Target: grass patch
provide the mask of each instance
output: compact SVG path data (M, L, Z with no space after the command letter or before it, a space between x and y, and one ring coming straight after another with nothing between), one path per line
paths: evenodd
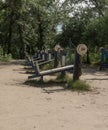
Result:
M56 79L57 81L61 81L62 83L62 81L66 81L67 77L66 73L65 75L63 75L60 73L59 73L55 75L57 76Z
M47 64L41 65L40 64L40 68L43 70L47 70L52 69L54 65L53 66L54 62L53 64L54 61L51 62Z
M0 55L0 61L2 61L3 62L12 60L12 56L13 55L9 54L4 56L2 55Z
M75 91L90 91L91 90L90 85L85 82L86 81L81 80L73 81L72 79L68 79L67 83L67 87L70 89L74 90Z

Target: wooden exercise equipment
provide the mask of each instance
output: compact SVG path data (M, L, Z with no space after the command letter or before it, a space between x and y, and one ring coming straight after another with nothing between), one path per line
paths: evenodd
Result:
M34 78L41 77L42 81L43 80L43 76L48 75L54 73L65 71L73 69L73 78L74 80L78 80L79 79L79 75L80 77L82 73L81 70L81 57L87 52L87 48L86 45L80 45L82 44L78 45L77 49L75 50L77 50L75 56L75 61L74 65L69 65L61 67L48 70L42 71L40 71L39 66L37 60L34 67L35 69L35 75L31 76L28 77L28 79Z

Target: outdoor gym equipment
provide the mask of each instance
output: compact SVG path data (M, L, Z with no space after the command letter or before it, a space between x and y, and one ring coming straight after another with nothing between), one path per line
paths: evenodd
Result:
M100 48L101 52L101 59L100 70L102 70L104 68L108 68L108 52L102 47Z
M31 65L33 69L34 67L34 65L36 61L37 61L39 65L43 65L48 63L54 61L54 59L52 59L52 51L48 49L47 52L43 51L41 55L41 60L40 57L35 58L38 60L34 60L33 57L28 56L27 58L29 65L30 67ZM35 55L36 55L36 54L35 53Z
M66 53L64 49L60 47L61 48L55 49L54 54L54 68L57 68L60 60L61 67L62 66L65 66L66 62Z
M33 62L34 60L38 60L42 59L42 57L40 51L37 51L33 57L29 55L26 56L28 64L28 65L33 67Z
M43 50L39 51L38 51L37 56L36 53L33 57L33 60L35 61L39 60L37 61L41 60L40 61L44 59L45 57L45 51Z
M35 75L31 76L28 77L28 79L37 77L41 77L42 80L43 78L43 76L48 75L50 74L59 72L68 70L73 68L74 65L72 65L61 67L48 70L44 71L40 71L38 63L36 61L35 70Z
M42 71L40 71L38 63L36 61L35 67L34 65L35 71L35 75L31 76L28 77L28 79L34 78L37 77L41 77L42 81L43 80L43 76L46 75L48 75L54 73L65 71L70 70L74 68L73 73L73 79L75 80L79 79L79 77L81 74L81 59L82 55L84 55L86 53L87 49L86 48L88 47L80 45L77 47L77 50L75 56L75 61L74 65L69 65L61 67L48 70ZM81 54L78 54L79 53Z
M48 50L46 57L47 58L43 61L39 62L38 61L39 65L43 65L48 63L54 61L54 59L52 59L52 54L51 50Z

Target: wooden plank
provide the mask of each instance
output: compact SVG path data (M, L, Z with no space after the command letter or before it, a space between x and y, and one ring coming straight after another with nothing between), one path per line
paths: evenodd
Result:
M44 59L40 59L42 60L38 60L38 63L44 62L46 60Z
M71 65L67 66L56 68L53 69L40 72L39 73L40 76L45 75L47 75L53 73L60 72L64 70L64 71L72 69L74 66L75 65Z
M40 72L39 71L39 66L37 64L36 68L36 72L35 75L29 76L28 75L28 79L29 79L42 76L54 73L60 72L64 70L65 71L72 69L73 69L74 65L64 66L65 67L55 68L53 69Z
M46 61L39 63L37 64L41 65L46 64L50 62L54 61L54 59Z
M39 57L37 58L33 58L34 61L41 60L42 58L43 57Z
M75 59L74 65L73 76L73 80L76 81L74 80L79 80L79 78L81 75L82 74L81 67L82 62L81 61L82 57L81 59L81 55L78 54L76 50Z

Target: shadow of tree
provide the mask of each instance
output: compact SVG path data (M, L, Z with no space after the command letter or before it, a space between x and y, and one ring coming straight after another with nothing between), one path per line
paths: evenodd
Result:
M25 86L31 87L42 88L42 89L44 93L48 93L48 94L56 92L60 92L65 91L70 89L66 88L66 84L65 86L66 81L61 81L51 80L47 81L35 80L28 80L23 83Z
M106 77L108 74L108 69L103 69L105 70L100 71L96 68L91 68L87 67L89 68L83 68L83 73L86 74L91 74L95 76L96 75L101 76L105 75Z
M47 81L35 80L28 80L24 82L24 84L29 86L30 87L38 87L45 88L50 87L59 86L64 87L66 82L67 81L63 81L51 80Z
M108 78L87 78L89 79L85 79L88 80L108 80Z

